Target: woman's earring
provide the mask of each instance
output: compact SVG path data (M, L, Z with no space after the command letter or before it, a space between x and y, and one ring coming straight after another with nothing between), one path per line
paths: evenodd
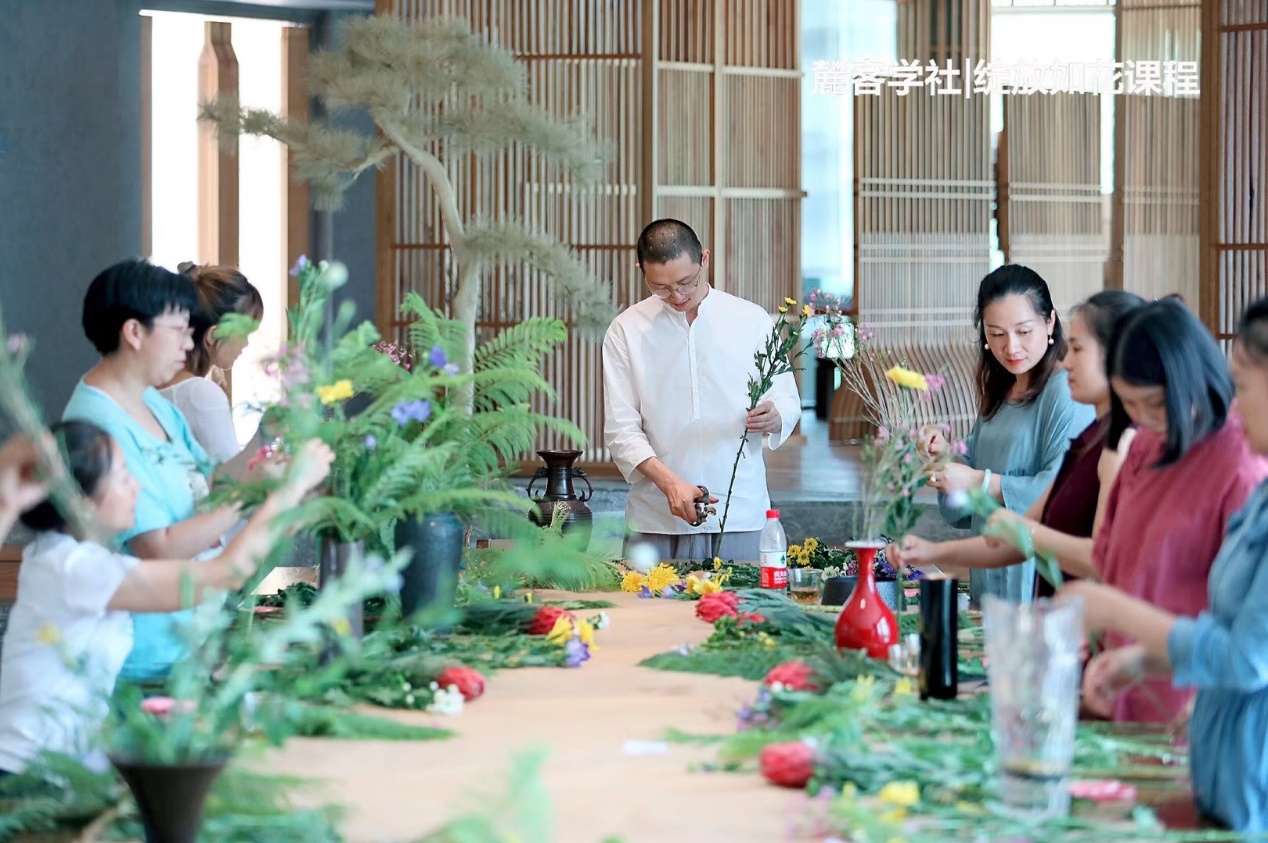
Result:
M983 348L985 350L989 350L990 346L989 347L989 343L984 343Z
M1049 334L1048 341L1048 345L1050 346L1054 344L1054 340L1052 336L1050 335Z

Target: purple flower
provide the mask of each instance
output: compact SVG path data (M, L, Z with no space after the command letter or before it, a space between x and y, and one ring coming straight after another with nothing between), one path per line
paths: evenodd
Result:
M306 256L307 255L301 255L295 264L288 273L292 276L297 276L310 266L310 262Z
M16 355L22 352L25 348L27 344L27 338L25 334L21 333L15 333L8 337L6 345L10 354Z
M372 434L368 434L364 440L364 447L368 450L374 450L377 444L377 438Z
M412 421L424 422L431 416L431 405L429 401L422 399L412 401L403 401L394 406L391 412L392 419L401 427L405 427Z
M935 391L941 388L946 383L943 377L937 374L925 374L926 381L929 391Z
M434 368L443 368L447 363L447 356L441 345L437 344L430 349L429 362Z
M673 598L676 593L673 586L667 586L662 589L661 596L664 598Z
M575 636L567 641L564 646L565 654L565 667L578 667L584 662L590 658L589 647L578 637Z
M650 589L647 585L642 585L638 593L639 598L651 598L653 595Z

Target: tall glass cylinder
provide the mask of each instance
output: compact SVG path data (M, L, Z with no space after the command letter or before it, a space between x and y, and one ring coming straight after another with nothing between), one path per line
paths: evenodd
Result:
M1080 644L1082 637L1082 603L1076 600L1058 604L1048 599L1026 604L1013 603L988 595L983 601L986 650L992 709L992 732L1000 770L1002 802L1016 811L1039 816L1063 816L1070 808L1069 777L1073 756L1080 683Z

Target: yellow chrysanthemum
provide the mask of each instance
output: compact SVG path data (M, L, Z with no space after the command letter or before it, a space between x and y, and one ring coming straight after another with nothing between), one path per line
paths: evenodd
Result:
M889 369L885 374L888 379L903 387L923 391L928 391L928 382L923 374L896 365Z
M788 311L788 306L780 306L777 311L781 314L786 314Z
M699 578L694 575L690 575L687 579L687 594L694 596L702 596L706 594L719 593L722 589L720 583L711 579L703 579Z
M810 305L805 305L802 309L802 314L804 318L811 318L814 314L814 308Z
M784 303L789 306L796 306L797 303L795 299L785 297Z
M649 572L646 579L646 584L654 594L659 594L667 587L675 585L679 582L679 576L676 570L667 564L661 563Z
M592 648L594 644L594 626L587 621L577 619L574 623L574 629L581 641Z
M547 640L553 643L564 643L573 635L573 621L566 615L560 615L551 630L547 635Z
M492 597L496 600L501 598L501 589L499 585L495 585L492 591Z
M801 552L801 545L795 544L791 544L788 548L787 552L790 557L795 556L799 556Z
M910 808L918 804L920 799L919 785L912 781L896 781L885 784L877 796L881 802L902 809Z
M713 562L713 567L714 571L720 571L723 563L721 558L715 556Z
M914 683L908 678L904 677L896 681L893 693L894 697L904 697L914 695L915 691Z
M329 405L339 401L348 399L353 397L354 393L351 380L343 379L329 385L317 387L316 393L323 405Z
M621 589L623 592L636 593L640 591L643 586L647 584L647 580L645 576L635 571L629 571L624 574L621 584Z
M38 637L41 643L48 645L56 645L60 643L62 639L59 628L51 624L45 624L38 630Z
M859 677L855 682L855 685L851 692L852 699L856 702L865 703L871 700L874 696L875 677L870 676Z
M802 546L808 551L813 552L819 547L819 541L815 538L811 537L806 539Z

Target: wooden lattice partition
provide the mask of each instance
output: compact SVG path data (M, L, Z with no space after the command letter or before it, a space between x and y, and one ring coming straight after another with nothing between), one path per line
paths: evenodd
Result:
M1201 314L1208 325L1224 341L1231 338L1242 310L1253 300L1268 293L1268 137L1268 4L1261 0L1211 0L1204 6L1202 98L1203 118L1201 157L1203 163L1202 196Z
M1166 91L1151 94L1125 93L1115 97L1115 187L1109 283L1151 298L1179 292L1192 302L1198 299L1198 170L1199 102L1196 92ZM1116 9L1118 60L1125 63L1158 62L1171 69L1172 79L1185 73L1182 67L1168 62L1199 62L1200 0L1119 0Z
M441 154L457 187L462 212L496 218L509 212L569 244L585 258L596 277L610 282L617 306L625 307L648 294L635 267L634 243L643 224L658 216L676 216L692 225L712 252L714 285L771 308L798 290L800 222L799 5L795 0L559 0L377 0L377 12L412 20L434 15L459 16L492 42L514 51L527 67L532 100L561 118L581 111L593 116L598 136L611 150L606 178L598 187L579 188L552 166L515 153L484 163ZM395 309L406 292L417 291L437 306L449 302L453 283L446 234L422 174L407 160L397 160L380 175L378 185L378 321L385 334L400 328ZM599 344L575 337L548 364L544 374L560 395L559 403L539 409L574 420L589 437L582 463L592 470L610 465L602 434L602 383ZM568 315L546 280L515 265L486 275L478 329L483 335L531 315ZM548 437L542 447L563 445Z
M855 99L856 249L857 320L874 331L876 344L896 352L918 369L943 373L947 382L928 405L929 421L950 422L963 434L976 416L972 375L977 356L971 320L977 285L990 268L990 223L994 196L989 145L989 101L984 97L960 98L919 95L862 97ZM858 439L870 433L861 416L861 401L844 389L834 399L829 436L834 440Z
M998 227L1000 246L1007 262L1029 265L1048 282L1059 311L1064 313L1069 307L1102 288L1104 265L1109 251L1101 190L1100 107L1099 95L1060 93L1042 96L1004 96L1004 131L1000 137L998 157Z
M905 97L891 92L855 98L855 285L858 322L873 330L876 344L896 353L914 368L943 374L947 384L925 405L928 421L951 423L963 436L976 416L973 377L978 352L971 320L977 285L991 267L991 220L994 189L989 132L989 99L985 96L932 95L927 89L917 89ZM985 59L989 40L989 4L983 0L906 0L898 5L899 57L962 67ZM873 434L862 415L862 402L848 390L837 390L830 415L829 436L833 441L858 439Z

